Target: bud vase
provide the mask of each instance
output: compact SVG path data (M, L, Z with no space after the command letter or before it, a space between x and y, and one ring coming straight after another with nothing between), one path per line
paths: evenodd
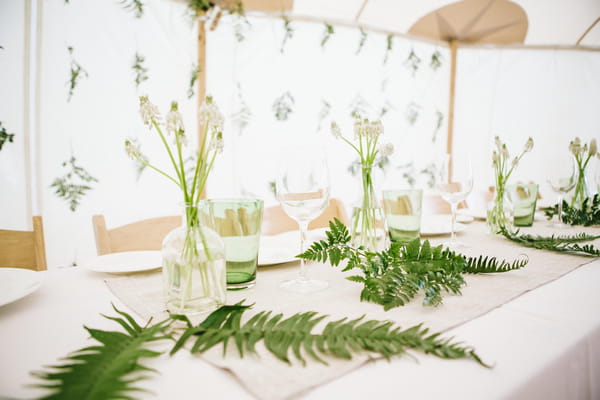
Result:
M226 300L226 264L224 244L218 234L202 224L198 211L198 206L186 204L181 226L170 232L163 241L162 247L164 295L167 309L170 313L192 315L210 312L224 304Z
M387 239L383 209L377 197L373 179L373 169L372 165L362 165L360 177L361 181L359 187L360 189L358 199L353 208L352 216L351 237L352 239L351 244L355 247L361 246L365 249L372 252L377 252L383 250L387 247Z
M513 226L513 208L511 203L507 196L506 190L504 185L498 185L494 191L494 197L488 204L487 210L486 223L490 231L490 233L495 234L499 233L501 226L511 230Z
M584 201L587 197L591 197L592 195L588 185L584 168L578 168L578 172L576 184L573 193L571 200L571 206L575 208L581 209Z

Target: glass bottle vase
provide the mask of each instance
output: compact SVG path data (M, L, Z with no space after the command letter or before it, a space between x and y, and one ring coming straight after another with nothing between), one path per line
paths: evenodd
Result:
M575 186L572 193L571 202L571 206L575 208L581 209L585 198L593 196L587 183L587 179L583 168L578 168L577 180Z
M203 225L199 216L197 206L186 205L181 226L167 234L162 244L163 274L164 298L169 313L178 314L193 315L212 311L224 304L226 300L226 266L225 251L223 242L217 233Z
M501 227L505 227L509 230L512 230L513 226L513 209L512 204L508 198L506 190L504 185L500 185L495 188L493 199L488 203L486 219L486 223L490 231L490 233L495 234L499 233Z
M367 250L373 252L384 250L387 246L388 239L386 234L384 213L376 194L375 186L373 180L373 169L372 165L362 165L360 177L361 181L359 186L360 190L357 202L354 204L352 212L351 239L351 244L355 247L361 246Z

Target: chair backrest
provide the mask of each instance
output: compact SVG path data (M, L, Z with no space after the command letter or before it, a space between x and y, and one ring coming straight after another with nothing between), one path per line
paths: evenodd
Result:
M273 235L293 230L299 230L298 223L293 219L287 215L280 205L265 208L263 212L263 218L261 234L266 235ZM309 225L309 229L328 227L330 222L334 217L339 219L343 223L348 226L349 222L345 209L341 201L337 199L330 199L328 207L323 212L320 216L313 220Z
M98 255L129 251L156 250L160 250L162 246L162 242L165 236L171 231L181 225L181 216L171 216L152 218L139 221L108 230L106 226L104 215L94 215L92 219Z
M24 268L39 271L47 269L42 216L33 216L33 231L4 230L0 230L0 267Z

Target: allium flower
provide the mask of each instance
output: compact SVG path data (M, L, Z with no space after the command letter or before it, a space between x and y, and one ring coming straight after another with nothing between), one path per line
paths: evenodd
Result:
M335 121L332 121L331 124L331 132L333 136L337 139L341 138L342 136L341 130L340 128Z
M125 149L129 158L133 160L135 160L139 158L140 154L140 150L136 143L130 139L126 139L125 142Z
M392 143L385 143L387 144L382 144L379 148L379 152L382 157L387 157L391 155L394 151L394 147Z
M219 131L214 135L213 136L210 143L210 147L218 153L222 153L224 146L224 141L222 136L222 132Z
M157 122L160 121L160 114L157 107L149 101L148 96L140 96L139 100L140 102L140 114L145 125L152 128L153 122Z
M181 135L181 132L185 132L182 115L178 110L178 106L177 102L172 102L170 111L166 115L165 120L165 124L167 133L172 134Z
M198 116L199 114L199 122L201 126L208 124L209 128L214 131L222 132L224 128L224 118L222 114L215 103L213 101L211 96L207 96L206 101L200 106Z

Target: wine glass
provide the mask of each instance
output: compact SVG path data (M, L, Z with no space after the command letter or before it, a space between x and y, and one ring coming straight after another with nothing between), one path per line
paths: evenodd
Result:
M295 146L291 151L284 152L276 183L276 189L277 197L285 213L298 222L300 233L300 253L304 252L309 222L319 216L328 205L330 191L328 169L324 155L314 147L304 150ZM300 269L298 278L282 282L281 287L288 290L300 293L308 293L328 288L328 282L308 278L304 259L300 259Z
M464 247L464 244L457 242L455 236L455 231L456 217L458 204L466 199L473 187L473 174L470 156L461 157L457 157L447 154L444 157L438 176L436 183L436 188L443 199L450 204L451 210L451 234L449 243L445 245L451 249L455 248Z
M558 173L549 171L548 174L547 181L553 191L557 193L558 197L558 222L552 225L556 228L565 228L569 226L563 223L562 213L563 215L563 205L564 195L570 191L575 187L577 180L577 169L575 166L573 161L559 165L568 165L570 166Z

